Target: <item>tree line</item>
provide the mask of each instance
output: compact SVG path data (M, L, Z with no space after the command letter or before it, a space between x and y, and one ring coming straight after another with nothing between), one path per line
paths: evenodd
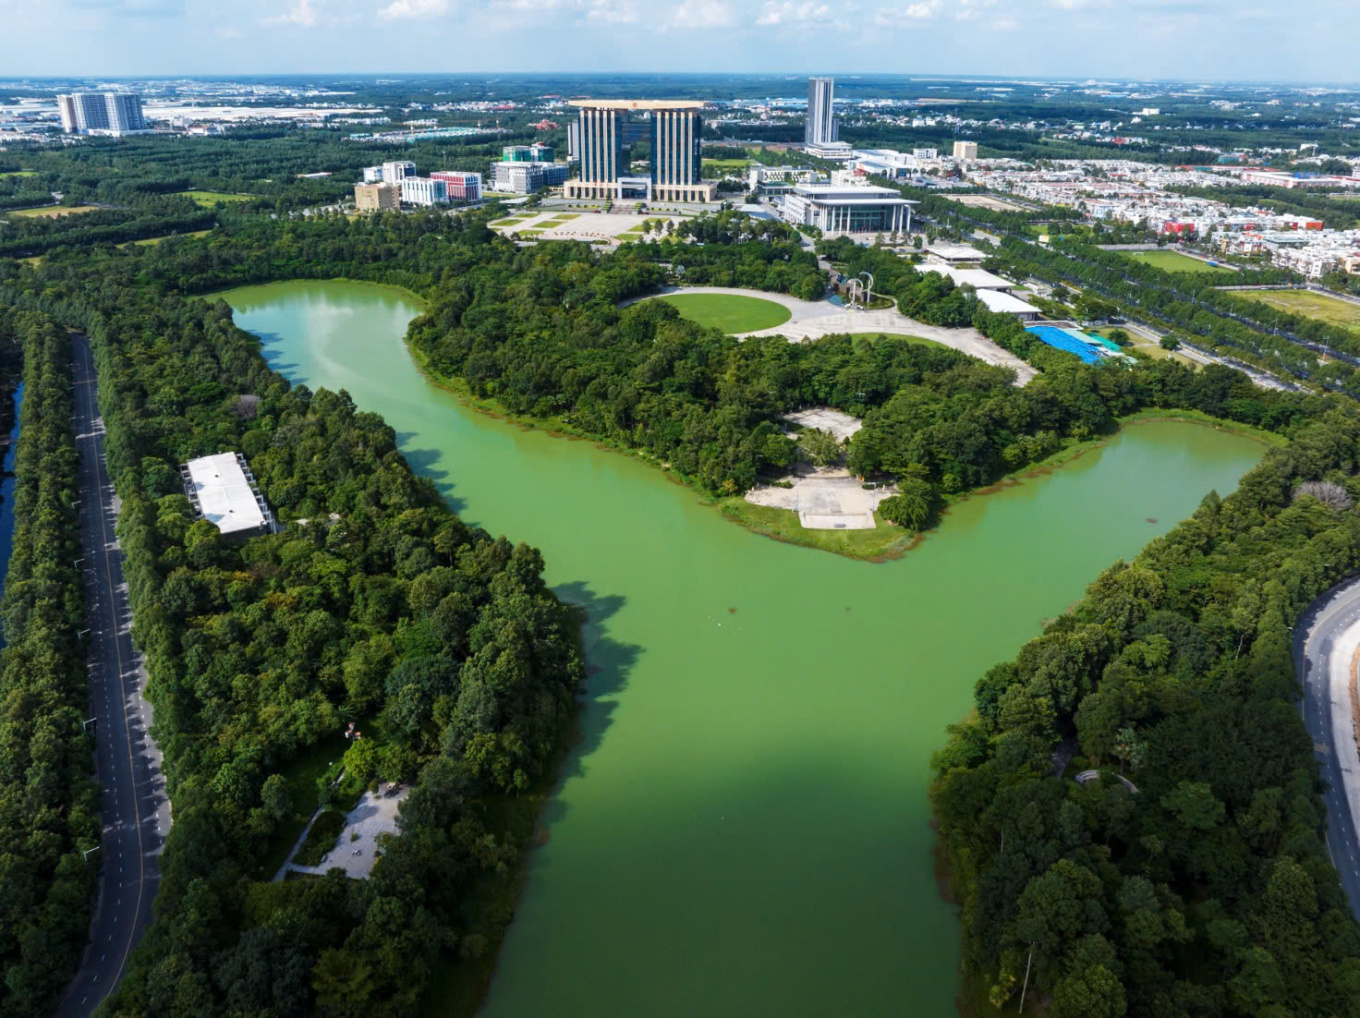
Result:
M89 710L86 658L84 589L75 563L80 553L76 451L73 432L72 347L65 329L43 314L0 305L0 335L22 344L23 394L14 470L13 537L0 612L5 638L0 654L0 875L0 1012L35 1018L52 1013L76 970L87 938L98 863L85 860L82 851L98 848L101 829L98 789L92 778L93 739L83 726Z

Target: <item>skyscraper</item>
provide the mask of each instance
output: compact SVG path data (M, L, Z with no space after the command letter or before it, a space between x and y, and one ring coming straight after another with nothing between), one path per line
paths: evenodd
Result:
M59 95L57 99L63 130L67 133L105 132L117 135L147 130L140 97L134 94L109 92L105 93L76 93Z
M805 131L805 145L824 145L838 140L838 126L833 107L834 89L834 79L827 77L814 77L809 79L809 87Z
M714 202L717 183L702 181L702 102L665 100L583 99L570 102L579 109L577 133L579 176L568 182L563 194L570 199ZM650 141L651 169L649 177L629 177L625 149L630 147L630 139Z

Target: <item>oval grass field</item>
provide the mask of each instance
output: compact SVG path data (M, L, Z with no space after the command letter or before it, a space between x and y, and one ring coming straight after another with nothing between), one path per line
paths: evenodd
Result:
M791 316L789 309L775 302L759 298L725 294L674 294L656 298L675 305L682 317L704 326L717 328L729 334L745 333L773 327L787 322Z

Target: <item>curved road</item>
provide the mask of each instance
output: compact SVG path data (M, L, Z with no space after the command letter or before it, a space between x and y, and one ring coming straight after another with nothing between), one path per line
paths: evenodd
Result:
M122 569L122 556L114 532L118 506L105 464L103 423L98 414L94 365L86 336L73 335L75 425L81 495L81 535L91 655L88 674L92 717L96 719L96 776L104 790L102 846L89 859L100 867L96 905L81 966L57 1013L58 1018L85 1018L119 984L130 954L152 916L152 903L159 881L158 857L171 819L158 750L150 738L151 709L142 696L146 673L130 639L131 616Z
M1328 786L1323 796L1327 810L1327 845L1354 913L1360 917L1360 845L1357 841L1356 817L1360 815L1360 753L1357 749L1349 687L1354 659L1360 648L1360 577L1354 577L1337 586L1313 604L1299 620L1294 630L1294 656L1303 694L1301 712L1313 742L1322 775Z

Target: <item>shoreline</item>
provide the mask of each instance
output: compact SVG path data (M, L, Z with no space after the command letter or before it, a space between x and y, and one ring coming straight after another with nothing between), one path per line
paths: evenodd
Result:
M1215 418L1199 411L1184 409L1145 409L1117 420L1117 428L1112 433L1076 442L1046 457L1005 474L988 485L947 497L934 525L924 531L908 532L893 524L880 521L874 530L807 530L800 525L795 511L758 506L745 500L744 495L713 496L699 488L691 480L655 457L576 430L559 418L538 419L510 412L495 400L475 397L462 379L445 376L431 368L427 357L403 336L403 344L426 383L452 394L470 409L527 430L542 431L551 436L572 441L589 441L599 449L627 455L659 469L663 477L692 491L703 505L715 508L723 518L755 534L780 542L830 553L876 565L899 560L930 537L955 505L976 497L989 495L1045 475L1107 445L1127 428L1155 422L1171 422L1206 427L1248 438L1269 448L1285 444L1286 438L1253 426Z

